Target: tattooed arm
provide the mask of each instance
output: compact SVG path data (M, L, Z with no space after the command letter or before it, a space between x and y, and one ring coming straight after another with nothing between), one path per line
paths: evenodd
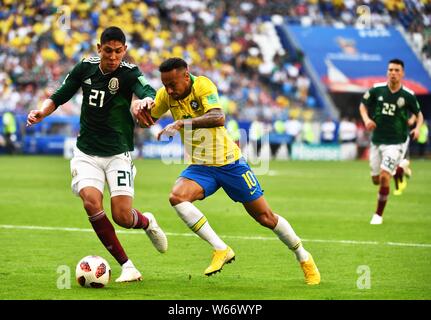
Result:
M191 126L193 129L198 128L209 128L223 126L225 121L225 117L223 111L217 108L215 108L210 110L202 116L194 118L176 120L176 121L168 125L158 134L157 139L160 139L160 136L164 134L168 136L173 136L176 132L180 130L186 126Z

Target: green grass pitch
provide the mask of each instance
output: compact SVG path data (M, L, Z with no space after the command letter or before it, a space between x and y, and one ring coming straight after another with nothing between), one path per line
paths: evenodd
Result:
M270 162L270 173L258 176L267 200L274 211L287 218L303 241L305 248L312 253L321 272L322 280L321 285L309 287L304 284L303 275L293 255L276 237L271 231L260 226L246 213L241 204L232 202L222 190L197 205L206 215L211 225L236 252L236 261L224 267L222 272L208 278L202 274L212 258L210 246L192 234L169 205L168 197L171 187L184 165L166 165L158 160L135 160L138 172L135 182L135 208L155 213L161 226L168 233L169 249L166 254L159 254L152 246L144 232L116 227L120 239L127 253L144 277L143 282L118 284L113 281L120 274L120 267L99 242L88 221L80 200L71 193L70 184L69 161L59 157L45 157L1 156L0 162L1 173L0 178L0 299L69 299L226 300L360 299L431 299L431 161L412 160L413 175L404 194L398 197L391 195L386 207L384 225L374 226L368 224L376 205L377 189L370 183L368 163L363 161L351 162ZM105 289L82 289L74 279L74 270L77 263L84 255L101 254L112 266L112 280ZM109 212L109 200L105 192L105 209Z

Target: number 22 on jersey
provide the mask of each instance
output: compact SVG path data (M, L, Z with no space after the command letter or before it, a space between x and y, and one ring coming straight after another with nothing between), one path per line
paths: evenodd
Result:
M397 105L384 102L383 105L382 114L393 116L395 115L396 106Z

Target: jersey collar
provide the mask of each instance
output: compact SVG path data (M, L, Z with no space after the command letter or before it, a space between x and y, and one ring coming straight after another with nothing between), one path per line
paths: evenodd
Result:
M111 72L104 73L102 69L101 70L100 62L98 66L98 67L102 75L105 76L113 73L117 71L120 67L119 65L118 68Z
M391 94L395 94L399 92L403 89L403 85L401 84L398 90L394 91L392 91L389 85L389 83L387 83L387 85L388 89Z

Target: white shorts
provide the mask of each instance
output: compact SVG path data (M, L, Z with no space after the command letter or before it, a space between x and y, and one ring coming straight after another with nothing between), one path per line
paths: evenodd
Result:
M85 187L96 187L103 195L105 183L107 181L109 190L111 197L121 195L134 196L134 179L136 175L136 168L133 163L130 152L127 152L108 157L93 156L85 154L75 147L70 164L72 179L71 185L73 193L78 196L81 189Z
M396 169L400 162L404 158L408 145L409 139L407 139L406 142L400 144L388 145L383 144L381 145L375 145L371 142L369 161L370 166L371 170L371 176L378 176L381 170L388 171L391 175L395 175Z
M402 161L405 157L406 158L409 145L410 141L410 136L408 136L406 141L403 145L403 154L401 159Z

